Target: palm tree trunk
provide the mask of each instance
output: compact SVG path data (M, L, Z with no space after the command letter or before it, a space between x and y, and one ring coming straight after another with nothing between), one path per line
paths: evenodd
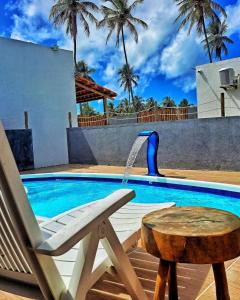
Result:
M222 60L221 49L219 49L219 58L221 62Z
M132 86L130 81L130 91L132 99L133 107L134 105L134 96Z
M128 88L129 100L129 105L131 102L131 95L130 88Z
M76 36L73 37L74 50L74 54L73 52L74 58L75 72L77 69L77 47L76 43L77 45L76 40Z
M74 59L75 71L77 71L77 17L75 14L75 17L73 19L73 42L74 46L73 53Z
M127 55L125 43L125 40L123 28L122 28L121 32L122 36L122 40L123 44L124 54L127 67L128 72L129 74L129 69L130 71ZM134 107L134 96L132 86L131 81L129 82L130 88L130 92L132 99L132 104Z
M212 58L210 49L209 44L207 33L206 28L204 15L202 10L202 12L203 28L204 33L207 46L208 54L209 58L209 62L212 63Z
M129 65L126 51L125 40L123 28L122 28L121 32L122 36L122 40L123 44L124 54L127 67L129 67Z

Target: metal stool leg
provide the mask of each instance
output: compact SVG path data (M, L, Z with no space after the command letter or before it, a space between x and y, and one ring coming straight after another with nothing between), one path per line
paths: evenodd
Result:
M230 300L230 298L228 288L227 279L225 270L224 263L215 263L217 264L212 264L214 274L216 289L216 294L217 300Z
M168 261L162 260L160 259L158 272L155 289L154 296L153 300L164 300L165 298L166 284L168 279L169 267L170 263Z

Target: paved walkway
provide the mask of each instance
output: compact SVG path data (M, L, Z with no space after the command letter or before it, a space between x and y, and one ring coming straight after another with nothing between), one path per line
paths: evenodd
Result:
M160 172L166 176L171 177L198 180L224 183L235 184L240 185L240 172L222 171L195 170L189 170L161 169ZM67 165L48 168L42 168L34 171L34 173L49 172L72 172L83 173L87 172L92 173L113 173L124 174L124 167L118 166L92 165L88 165L70 164L72 165ZM147 172L146 168L132 168L132 174L143 175ZM22 172L25 173L32 173L32 171L28 172Z

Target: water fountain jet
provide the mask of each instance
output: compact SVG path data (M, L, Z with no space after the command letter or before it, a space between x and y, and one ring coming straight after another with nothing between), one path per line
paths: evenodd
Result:
M159 141L159 137L157 132L155 131L143 131L138 134L138 136L133 145L128 158L123 179L123 183L127 183L131 168L132 168L138 154L142 146L147 139L148 141L147 154L148 176L153 176L164 177L164 175L160 174L158 170L157 163L157 156Z
M146 175L150 176L154 176L163 177L163 175L159 173L157 163L157 156L159 141L159 136L157 132L155 131L143 131L138 134L139 138L140 137L144 136L147 137L148 143L147 152L147 156L148 174Z

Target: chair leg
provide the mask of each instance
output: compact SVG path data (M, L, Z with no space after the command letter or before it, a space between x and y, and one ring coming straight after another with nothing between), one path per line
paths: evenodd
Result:
M119 276L133 300L147 300L148 298L133 268L127 255L124 251L122 246L109 220L106 220L105 222L107 230L106 231L106 236L101 241L102 244L106 251L116 270Z
M177 266L175 262L170 262L169 275L168 285L169 291L169 300L178 300L178 296L177 279Z
M78 299L85 300L88 291L92 284L93 284L92 279L92 270L94 263L99 242L99 238L95 234L91 232L81 240L80 244L80 248L78 252L76 261L74 265L73 274L69 285L69 289L65 296L63 295L61 300Z
M168 278L170 263L167 261L160 259L158 271L155 288L154 296L153 300L163 300L165 299L166 285Z
M212 265L214 274L216 289L216 294L217 300L230 300L230 298L228 288L227 279L225 270L224 263L217 263Z

